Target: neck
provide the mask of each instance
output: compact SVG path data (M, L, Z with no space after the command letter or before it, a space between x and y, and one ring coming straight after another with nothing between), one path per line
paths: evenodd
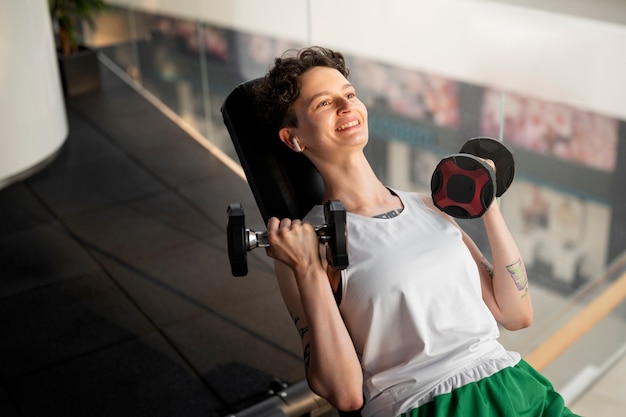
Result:
M397 196L392 195L382 182L378 178L364 156L357 157L349 163L338 164L336 163L324 165L318 168L324 181L325 192L324 201L331 200L340 200L348 212L368 216L372 216L401 208L402 204Z

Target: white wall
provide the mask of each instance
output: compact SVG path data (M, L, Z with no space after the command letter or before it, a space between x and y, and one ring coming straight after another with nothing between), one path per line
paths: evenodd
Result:
M67 137L68 129L62 92L59 79L55 48L52 36L52 30L46 0L17 1L13 0L0 0L0 189L52 156L61 146Z
M473 0L213 0L109 0L110 3L152 11L166 12L240 30L279 37L300 42L327 46L357 55L438 74L458 80L572 105L587 110L626 120L626 26L489 1Z

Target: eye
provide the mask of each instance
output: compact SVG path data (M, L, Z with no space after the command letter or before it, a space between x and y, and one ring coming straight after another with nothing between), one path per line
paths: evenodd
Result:
M330 100L324 100L320 102L319 102L317 106L318 107L325 107L329 105L330 104Z
M347 94L347 98L351 99L356 98L356 94L355 92L351 92Z

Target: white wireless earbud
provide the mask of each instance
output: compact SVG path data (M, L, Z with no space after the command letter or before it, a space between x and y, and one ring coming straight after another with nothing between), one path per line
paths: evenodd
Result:
M292 142L294 146L294 147L298 153L301 153L303 151L298 142L296 137L294 137L292 138Z

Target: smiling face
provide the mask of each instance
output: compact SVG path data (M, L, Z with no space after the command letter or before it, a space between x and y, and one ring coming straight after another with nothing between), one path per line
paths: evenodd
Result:
M288 145L293 136L297 137L300 145L312 153L323 155L328 152L336 152L343 147L357 147L362 149L367 142L368 137L367 116L367 110L363 103L357 98L355 89L345 76L335 69L327 67L314 67L302 75L300 79L301 87L300 94L293 107L298 121L298 127L282 128L281 137Z

